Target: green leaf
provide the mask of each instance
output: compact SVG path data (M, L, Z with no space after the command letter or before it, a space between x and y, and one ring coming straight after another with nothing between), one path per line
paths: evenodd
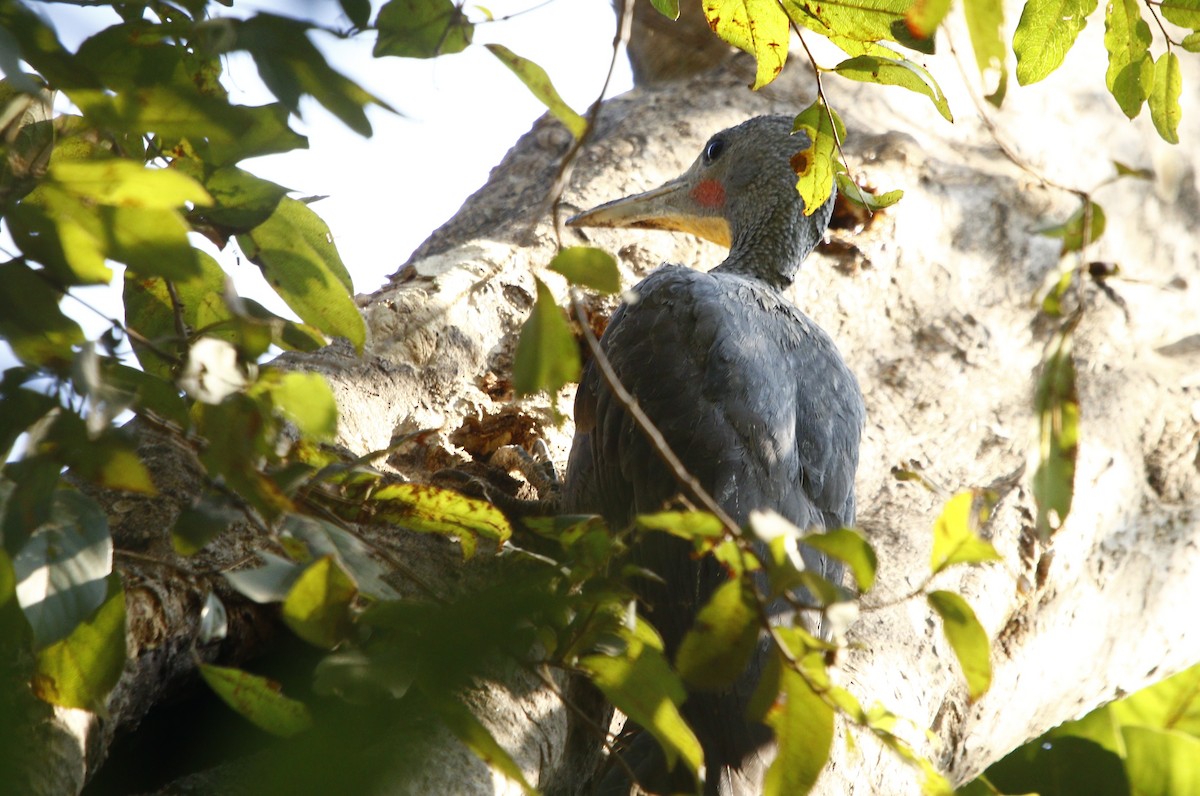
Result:
M239 669L202 663L198 667L202 678L227 705L261 729L273 735L286 738L294 736L309 729L312 725L312 719L306 704L283 695L279 684L266 678L250 674Z
M351 295L352 287L351 279L334 246L331 233L323 221L303 203L289 198L283 198L269 219L251 231L237 236L239 243L249 259L260 266L268 282L298 316L327 334L346 338L361 352L365 337L364 323Z
M798 176L797 188L805 204L805 215L811 215L828 200L833 190L836 171L835 159L838 142L845 140L845 129L838 115L819 98L797 116L793 125L793 132L804 130L812 144L810 148L793 156L791 165Z
M834 732L834 713L832 708L815 692L806 678L790 666L781 666L780 694L766 715L766 723L774 730L778 753L764 777L763 796L801 796L810 792L829 758ZM819 654L812 656L819 661Z
M1172 52L1166 52L1155 62L1152 88L1148 99L1152 121L1161 138L1168 143L1175 144L1179 143L1178 128L1182 113L1179 100L1182 89L1182 78L1177 55Z
M226 234L247 232L265 221L274 212L282 198L288 193L288 189L274 183L255 176L234 166L226 166L214 170L203 183L213 200L213 204L193 212L192 217L198 223L219 226Z
M985 87L989 84L988 72L995 72L997 76L995 89L984 97L996 107L1001 105L1006 92L1008 73L1006 63L1007 50L1001 34L1004 26L1004 4L993 0L964 0L963 9L978 68Z
M338 412L335 398L327 381L319 373L284 372L271 368L263 370L251 393L262 390L270 394L273 405L306 436L322 441L328 441L335 436L337 429Z
M757 90L770 83L782 70L788 54L790 32L788 16L776 0L704 0L704 12L710 26L719 37L730 44L754 56L757 64L756 76L752 88Z
M698 740L677 710L687 696L681 680L670 667L664 655L662 641L650 626L639 618L634 629L622 628L621 635L626 647L620 655L593 655L582 658L578 664L610 702L656 738L666 755L668 767L672 769L680 758L694 775L703 763L703 752Z
M340 0L340 4L347 17L357 29L366 29L370 22L371 5L370 0Z
M569 325L549 288L539 279L535 278L537 297L535 307L523 326L514 356L513 369L513 384L518 397L544 391L553 396L563 385L578 380L581 366L578 348Z
M1160 681L1125 698L1109 704L1106 709L1111 712L1113 721L1122 726L1136 726L1182 732L1200 739L1200 665L1195 665L1179 673Z
M1178 796L1200 793L1200 739L1180 732L1159 730L1141 727L1124 727L1122 733L1126 748L1125 767L1132 792L1138 796Z
M458 538L466 558L474 554L477 537L483 537L502 544L511 537L512 531L509 521L497 507L485 501L467 497L454 491L423 484L408 483L387 485L376 490L371 499L379 519L421 532L448 535Z
M459 701L451 698L430 699L436 714L453 734L491 768L519 785L527 796L537 796L538 791L530 785L521 769L509 753L499 744L491 733L466 706Z
M1064 255L1071 252L1079 251L1099 239L1104 233L1106 226L1106 217L1102 207L1089 200L1084 203L1063 223L1042 229L1036 231L1048 237L1061 238L1063 242L1060 254Z
M890 59L867 55L863 55L843 61L832 70L843 76L856 81L898 86L929 97L940 114L948 121L954 122L946 98L939 88L926 71L906 59Z
M967 682L970 699L974 701L982 696L990 687L992 675L990 659L990 645L987 635L970 606L959 594L947 591L934 591L927 594L928 603L943 620L943 630L960 663Z
M957 494L947 501L934 525L934 536L931 560L931 573L936 574L951 566L962 563L979 563L1002 559L991 543L980 538L977 531L979 523L986 522L995 498L988 494L969 490Z
M245 520L245 514L235 506L223 499L214 495L203 495L194 505L183 507L171 531L172 546L176 553L182 556L191 556L198 552L211 540L237 522Z
M921 39L927 39L931 37L950 9L950 0L915 0L907 12L905 19L912 34Z
M993 786L984 792L989 796L998 793L1037 793L1041 796L1130 796L1131 792L1123 760L1115 754L1088 740L1072 737L1052 737L1048 739L1038 739L1021 746L987 769L986 778Z
M664 16L674 21L678 20L679 16L679 0L651 0L653 7Z
M344 639L350 627L349 609L357 593L354 583L338 565L333 556L327 555L316 560L296 579L283 603L282 612L283 620L296 635L314 646L331 649Z
M1188 52L1200 52L1200 29L1185 36L1180 45Z
M668 511L649 514L639 514L636 518L636 525L643 530L663 532L691 541L697 541L722 538L725 533L725 527L714 515L704 512L692 511L686 512Z
M1013 49L1017 58L1017 80L1022 85L1028 85L1042 80L1060 66L1086 24L1086 19L1096 8L1098 0L1027 0L1013 38Z
M83 709L106 716L106 698L120 679L126 660L126 621L125 596L119 575L113 573L106 578L107 592L104 601L94 613L75 627L69 636L46 647L37 654L36 670L31 683L34 693L42 700L59 706Z
M536 63L518 55L500 44L486 44L486 48L518 77L538 100L548 108L553 116L565 126L575 139L581 139L587 127L587 121L572 109L559 95L547 73Z
M1070 349L1070 337L1064 336L1056 349L1044 362L1035 395L1035 409L1038 415L1040 429L1039 462L1033 478L1033 495L1038 508L1037 529L1039 538L1044 542L1062 525L1069 513L1072 504L1079 433L1079 406L1075 380L1075 368Z
M474 27L455 3L450 0L391 0L381 8L376 21L378 36L373 53L375 57L390 56L425 58L461 52L471 43Z
M697 615L693 627L686 632L676 655L676 667L685 682L698 689L716 691L728 688L745 669L755 649L759 631L757 607L754 596L740 578L728 580L719 586Z
M549 269L566 277L571 284L589 288L607 294L615 294L621 290L621 280L616 261L611 254L601 249L585 246L573 246L561 250L554 256L549 265Z
M882 210L892 206L901 200L904 193L900 188L880 194L873 193L860 187L845 173L839 171L835 174L839 193L849 201L872 212Z
M1136 0L1112 0L1107 4L1104 43L1109 56L1109 62L1106 74L1106 85L1124 114L1131 119L1139 114L1143 103L1149 95L1153 82L1153 63L1149 51L1151 36L1149 26L1140 15L1140 3Z
M1181 27L1200 31L1200 0L1163 0L1158 6L1162 14L1168 21Z
M37 528L14 557L12 563L17 583L16 592L19 603L33 631L35 647L42 648L66 638L104 602L109 591L106 579L112 571L113 546L105 514L93 500L73 490L61 490L54 493L48 521Z
M819 534L809 534L801 540L808 546L832 556L847 564L854 576L859 592L864 593L870 591L875 581L877 566L877 558L874 550L864 536L858 531L846 527Z
M852 55L871 54L867 50L846 45L855 42L874 42L889 40L927 54L934 53L934 41L932 37L920 38L910 29L907 18L915 0L784 0L783 5L792 21L825 36Z
M0 264L0 283L5 287L0 292L0 334L12 347L14 354L23 362L34 365L66 364L72 360L74 346L81 345L85 339L81 326L61 312L59 305L62 293L51 285L45 274L31 268L19 259Z
M285 538L290 537L303 541L314 556L333 556L341 567L354 581L359 592L376 599L397 599L400 595L385 581L390 571L372 557L364 543L351 533L329 522L302 515L289 515L284 522Z
M180 207L187 203L207 205L212 203L212 198L199 183L177 170L147 167L130 160L115 158L98 160L56 160L51 163L48 176L74 195L85 198L95 203L109 206L168 210Z

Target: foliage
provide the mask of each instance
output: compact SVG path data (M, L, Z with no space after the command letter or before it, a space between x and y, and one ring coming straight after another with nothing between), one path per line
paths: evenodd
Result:
M516 528L496 506L443 489L397 482L321 446L336 436L337 403L323 378L259 365L272 350L309 351L340 337L361 352L366 337L349 274L313 204L243 168L255 157L307 147L290 123L308 97L364 136L372 132L367 109L389 107L327 62L312 34L375 35L375 56L429 58L464 51L481 23L451 0L389 0L374 15L365 0L341 0L350 31L255 10L238 20L207 0L138 3L111 3L115 22L70 50L44 20L23 4L0 3L1 103L0 217L18 252L0 267L0 334L21 362L0 378L0 448L9 460L0 477L0 611L19 614L20 631L5 642L31 657L30 690L45 702L102 713L125 664L125 600L107 519L92 494L97 487L150 496L158 489L130 431L116 424L128 412L185 448L204 469L204 491L169 530L176 553L193 556L236 523L253 527L273 545L252 566L223 574L232 587L253 601L278 604L284 625L324 654L314 674L312 703L281 694L278 684L233 668L203 665L200 674L229 705L259 727L296 743L350 749L345 715L442 726L528 793L526 777L469 702L476 679L497 669L583 673L694 776L703 769L701 746L678 710L688 688L719 688L732 681L763 636L771 646L753 709L780 742L764 786L769 793L806 793L826 763L838 715L915 764L927 792L947 792L949 785L901 736L901 720L879 704L866 709L831 681L826 666L839 645L810 634L804 619L776 628L764 622L771 605L790 600L797 616L854 617L875 581L876 552L853 528L812 535L766 515L736 529L702 513L643 516L629 529L608 529L596 518L541 518ZM947 120L954 118L944 93L918 58L931 53L949 2L903 0L702 0L715 34L757 58L754 89L767 85L785 66L792 29L826 37L848 57L822 72L920 93ZM1133 119L1145 103L1160 137L1177 144L1182 83L1177 50L1200 51L1200 11L1192 0L1114 0L1105 7L1106 86L1122 112ZM1090 744L1116 761L1136 792L1166 793L1162 770L1187 772L1195 751L1193 675L1051 735L1050 745ZM1063 305L1085 269L1071 266L1042 300L1046 316L1061 319L1040 379L1035 406L1043 435L1034 487L1043 539L1061 527L1071 507L1080 410L1069 343L1076 315ZM630 610L628 546L643 533L670 533L717 557L730 573L670 661L655 630ZM930 585L945 568L999 558L980 532L993 498L968 489L949 499L934 528L930 574L910 598L924 596L960 664L972 699L987 691L991 674L988 634L963 596ZM497 571L459 595L401 596L392 578L403 567L363 540L356 528L368 522L451 538L467 558L487 550ZM516 351L513 381L518 393L554 392L579 376L579 343L547 283L538 278L536 303ZM1012 43L1018 84L1036 82L1057 69L1098 5L1094 0L1028 0ZM868 196L855 187L839 151L847 132L823 93L795 119L813 144L793 165L806 206L814 209L836 184L875 211L900 200L900 191ZM1000 106L1008 86L1002 3L965 0L962 8L989 101ZM124 320L91 341L60 306L75 288L118 279L114 264L123 267ZM221 266L197 240L221 249L235 242L300 320L282 318L231 292ZM486 45L578 140L588 135L588 122L563 102L543 69L500 44ZM548 264L576 290L620 291L615 259L596 249L572 247ZM1082 191L1079 211L1042 233L1062 238L1062 254L1082 254L1105 230L1104 210ZM258 107L234 104L224 85L223 56L248 52L275 101ZM858 589L854 595L797 565L802 544L847 563ZM203 619L207 641L224 632L224 607L210 594ZM1146 15L1166 34L1165 51L1153 57ZM654 0L654 8L674 19L678 2ZM1141 176L1117 164L1117 176Z

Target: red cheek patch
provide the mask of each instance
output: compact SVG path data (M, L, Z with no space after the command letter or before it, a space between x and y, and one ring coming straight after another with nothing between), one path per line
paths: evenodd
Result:
M691 192L692 198L703 207L716 209L723 206L726 199L724 188L718 181L709 179L702 181L693 188Z

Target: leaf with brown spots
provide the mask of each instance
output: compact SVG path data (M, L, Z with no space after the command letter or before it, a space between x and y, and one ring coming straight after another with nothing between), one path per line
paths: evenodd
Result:
M710 26L717 35L730 44L754 56L757 62L757 73L752 88L756 90L768 84L781 72L786 61L789 42L789 19L776 0L704 0L704 11Z

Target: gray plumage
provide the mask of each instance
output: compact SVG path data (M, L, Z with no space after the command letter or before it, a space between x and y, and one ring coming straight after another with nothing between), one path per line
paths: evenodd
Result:
M788 117L759 117L713 136L688 172L659 189L604 205L570 220L573 225L653 227L691 231L731 246L729 258L707 274L678 265L664 265L633 287L638 301L617 308L600 343L614 370L692 474L736 522L744 524L753 509L773 509L803 529L825 530L854 524L854 483L864 408L857 382L828 335L782 295L829 222L834 196L806 218L796 187L795 161L810 145L803 133L792 135ZM636 513L656 511L682 490L607 386L593 364L583 374L575 404L576 431L563 492L567 511L601 513L614 529L627 525ZM745 708L767 648L765 644L745 675L725 694L690 694L683 712L702 742L709 771L706 794L757 794L770 748L770 731L746 721ZM662 633L668 654L673 655L699 609L726 576L712 559L693 560L688 543L660 534L646 534L633 551L637 562L662 576L662 584L646 579L638 584L642 611ZM626 757L651 787L669 788L660 751L646 732L640 735ZM812 549L801 549L807 566L837 582L842 571ZM628 789L619 771L605 787Z

